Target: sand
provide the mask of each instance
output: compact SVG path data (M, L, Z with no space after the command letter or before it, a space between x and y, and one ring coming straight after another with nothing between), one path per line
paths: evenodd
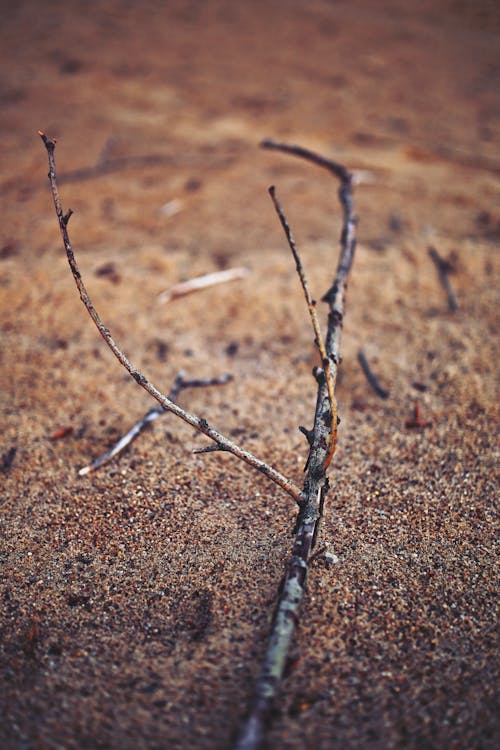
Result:
M291 546L295 507L283 492L227 454L192 455L206 440L170 416L162 417L117 460L85 478L76 471L105 450L153 404L108 352L80 302L63 253L46 180L46 154L36 130L56 137L63 203L75 211L69 229L93 302L128 355L165 392L180 368L193 377L235 376L226 386L182 393L181 402L300 484L307 447L297 425L311 426L315 398L313 337L292 261L265 189L274 183L292 225L316 298L332 283L341 217L332 178L309 165L257 149L264 136L299 143L340 161L356 173L359 244L348 295L339 383L340 441L330 472L331 489L318 544L327 548L312 564L302 615L268 741L272 749L493 748L498 746L495 531L495 476L497 279L495 251L500 235L497 83L500 15L494 2L288 2L22 3L3 12L1 38L2 228L0 266L2 344L0 744L5 750L226 748L244 718L267 637L278 587ZM230 267L246 267L247 277L161 305L157 295L180 281ZM428 251L431 244L447 262L459 309L451 312ZM361 348L389 395L385 401L372 391L356 360ZM416 402L427 427L410 425Z

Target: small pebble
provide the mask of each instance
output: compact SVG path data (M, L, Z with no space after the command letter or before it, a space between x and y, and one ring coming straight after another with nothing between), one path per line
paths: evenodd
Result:
M325 552L325 556L324 557L325 561L328 565L332 565L337 563L340 561L338 556L331 552Z

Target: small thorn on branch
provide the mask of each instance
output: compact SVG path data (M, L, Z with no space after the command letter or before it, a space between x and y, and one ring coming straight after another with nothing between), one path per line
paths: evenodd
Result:
M306 437L307 441L309 444L309 446L312 446L314 438L314 431L308 429L303 426L299 426L298 428L301 433Z
M320 384L325 381L324 380L324 371L321 367L317 366L312 369L312 374L317 383Z
M202 454L216 452L223 452L227 450L224 446L215 444L213 445L209 445L202 448L194 449L192 452L197 455Z
M70 219L74 212L72 209L68 209L68 210L63 216L63 221L65 225L66 226L67 226Z
M449 277L450 266L439 254L437 250L431 245L428 250L429 255L433 261L437 269L440 282L447 296L449 310L452 312L456 312L458 305L456 296L450 282Z
M389 391L383 388L380 384L377 378L371 369L369 364L362 350L360 350L357 355L358 361L366 378L373 389L382 399L387 399L390 395Z

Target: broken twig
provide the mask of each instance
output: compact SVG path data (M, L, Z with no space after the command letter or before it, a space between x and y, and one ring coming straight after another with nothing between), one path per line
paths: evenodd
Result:
M215 285L245 278L249 272L246 268L241 267L222 270L211 273L188 280L177 284L160 294L158 300L161 303L169 302L175 299L209 287Z
M134 156L110 158L104 153L99 158L95 165L74 169L63 174L60 178L61 183L84 181L96 178L128 169L133 169L151 166L157 166L161 164L170 166L175 163L174 157L164 154L153 154Z
M60 428L53 433L50 437L51 441L55 441L60 439L66 437L72 433L74 429L73 425L67 425Z
M56 142L40 131L39 132L48 153L49 169L48 176L60 229L69 265L82 301L103 339L118 360L140 386L145 390L165 409L173 413L188 424L204 434L224 450L233 454L266 476L283 489L300 505L302 498L301 490L292 482L275 469L231 441L212 427L205 419L191 414L183 409L156 388L133 364L125 355L115 341L101 319L88 294L74 255L67 228L69 216L63 212L59 195L54 153Z
M415 402L413 417L405 421L405 427L411 429L425 428L431 426L433 422L429 421L423 420L422 415L420 404L417 402Z
M314 424L311 431L305 430L310 447L303 490L303 502L296 521L294 546L287 566L264 659L256 685L250 711L235 746L237 750L255 750L261 746L271 714L273 703L285 670L289 649L305 587L310 558L316 539L324 502L329 486L326 470L327 462L333 441L332 412L324 370L315 373L318 386ZM340 359L339 346L341 329L344 311L347 280L353 261L356 243L355 236L356 220L354 212L351 175L343 166L301 147L278 143L268 140L262 142L262 147L298 156L326 169L340 180L339 197L343 212L340 254L336 274L332 285L323 298L329 307L327 334L324 344L334 384Z
M428 250L429 255L436 266L440 282L447 295L448 305L450 311L455 312L458 308L457 300L449 279L449 264L441 257L436 249L431 245Z
M88 465L79 470L79 476L83 476L95 471L121 453L126 447L132 443L145 428L159 417L166 413L166 409L162 406L158 406L151 409L125 434L106 452L94 460ZM226 375L216 378L200 380L184 380L184 372L179 372L169 392L168 397L170 400L174 401L182 390L197 387L205 387L224 384L232 380L232 375Z
M389 391L383 388L380 384L377 378L371 369L369 364L364 353L360 350L357 355L358 361L366 378L373 389L382 399L387 399L390 395Z

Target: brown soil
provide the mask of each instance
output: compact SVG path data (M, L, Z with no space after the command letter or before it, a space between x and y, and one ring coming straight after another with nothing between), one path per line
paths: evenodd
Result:
M108 353L79 301L63 253L46 181L46 155L36 130L56 136L63 202L76 211L69 228L95 305L128 355L165 391L180 368L193 376L236 375L226 387L183 393L182 402L300 483L306 447L297 425L311 426L314 404L312 333L290 256L265 189L274 182L289 217L318 299L333 277L340 224L335 185L327 174L295 160L258 150L260 138L270 136L312 147L358 171L357 204L360 242L349 292L338 397L342 422L321 538L337 558L329 567L321 555L313 565L291 662L268 742L272 749L492 748L498 746L495 631L495 419L497 415L495 246L500 236L498 87L500 16L497 3L461 0L313 2L27 2L4 9L1 36L2 232L0 259L2 330L2 419L0 744L7 750L95 748L226 748L244 716L267 637L278 585L290 548L295 509L286 495L228 455L191 455L205 440L168 416L159 421L117 461L83 480L75 470L103 451L152 404ZM240 264L251 270L248 278L159 306L156 295L179 280ZM449 262L459 310L451 314L428 251L432 243ZM355 358L361 347L391 396L384 402L371 390ZM405 427L417 401L429 428Z

